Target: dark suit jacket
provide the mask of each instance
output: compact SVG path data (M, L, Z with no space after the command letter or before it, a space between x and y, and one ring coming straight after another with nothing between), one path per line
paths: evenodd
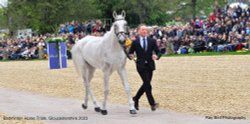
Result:
M137 57L136 63L137 71L140 72L144 71L147 68L151 69L152 71L155 70L155 64L154 60L152 60L153 51L155 52L158 57L158 59L159 59L161 55L159 51L159 49L157 45L155 40L149 37L147 37L147 45L148 43L147 51L145 51L142 47L140 43L140 38L138 37L137 39L133 41L132 45L129 51L129 54L134 54L134 52L136 53Z

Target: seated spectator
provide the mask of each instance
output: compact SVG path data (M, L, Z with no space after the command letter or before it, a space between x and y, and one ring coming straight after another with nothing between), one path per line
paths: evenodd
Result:
M46 46L45 41L42 39L41 38L37 46L38 48L38 55L39 59L43 59L44 57L44 53L45 55L44 50Z
M27 59L29 58L30 49L29 51L28 47L26 47L24 51L20 54L22 58Z
M161 53L161 54L165 54L166 52L166 48L165 44L161 39L157 39L156 41L158 46ZM166 40L165 38L164 40Z
M215 13L210 13L209 18L209 19L211 22L215 21L216 17L214 14Z
M180 39L176 36L173 40L174 53L177 53L178 49L179 50L181 43Z
M201 52L205 50L206 50L205 44L206 45L204 40L203 39L202 35L201 37L200 35L198 39L196 38L193 39L193 45L194 43L193 49L195 53L197 52Z
M63 24L61 24L59 30L59 32L57 33L61 34L65 34L67 32L66 29L65 25Z
M70 23L70 25L68 25L68 29L69 33L73 34L75 31L74 23Z
M250 23L248 22L246 29L246 34L249 35L250 35Z
M196 19L193 23L194 28L198 29L202 27L202 22L198 19Z
M182 45L178 48L180 49L176 52L179 54L188 54L188 48L186 46L182 46Z
M226 46L226 41L225 37L222 37L224 36L220 34L218 38L220 38L218 40L217 51L215 52L224 52L227 45Z
M92 31L95 36L101 36L105 33L105 29L103 27L101 20L97 20L93 27L93 31Z

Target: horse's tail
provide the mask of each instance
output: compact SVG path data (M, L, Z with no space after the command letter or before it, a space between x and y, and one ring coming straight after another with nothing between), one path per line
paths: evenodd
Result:
M84 65L83 61L84 63L84 58L82 57L81 50L79 48L79 44L75 44L72 49L71 51L72 55L72 59L75 66L75 68L79 76L82 76L83 72L83 70L82 70Z

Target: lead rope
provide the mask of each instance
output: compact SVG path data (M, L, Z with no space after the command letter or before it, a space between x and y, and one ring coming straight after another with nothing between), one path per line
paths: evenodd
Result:
M129 60L134 60L136 63L136 59L134 58L135 59L131 59L126 49L125 45L123 45L120 43L119 43L123 50L125 54Z
M131 59L127 51L126 52L126 47L125 46L121 46L123 47L123 50L129 60L134 60L136 63L136 59L134 58L135 59Z
M120 45L122 48L125 54L129 60L134 60L134 62L136 62L136 59L134 58L134 59L131 59L127 51L126 51L126 46L125 45L123 45L119 42ZM120 34L115 32L116 36L118 36ZM127 37L126 37L126 40L127 40ZM126 41L125 41L126 42ZM126 43L125 44L126 44Z

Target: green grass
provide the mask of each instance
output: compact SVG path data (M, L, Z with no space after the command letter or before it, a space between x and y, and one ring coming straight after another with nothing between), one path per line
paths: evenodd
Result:
M202 53L186 54L174 54L162 55L162 57L183 57L188 56L186 57L191 56L217 56L232 55L250 55L250 52L202 52ZM40 60L42 59L33 59L31 60L0 60L0 62L11 62L26 61L48 61L45 59Z
M0 60L0 62L13 62L26 61L48 61L45 59L30 59L28 60Z
M190 56L217 56L232 55L250 55L250 52L203 52L201 53L186 54L176 54L162 55L165 57L175 57Z

